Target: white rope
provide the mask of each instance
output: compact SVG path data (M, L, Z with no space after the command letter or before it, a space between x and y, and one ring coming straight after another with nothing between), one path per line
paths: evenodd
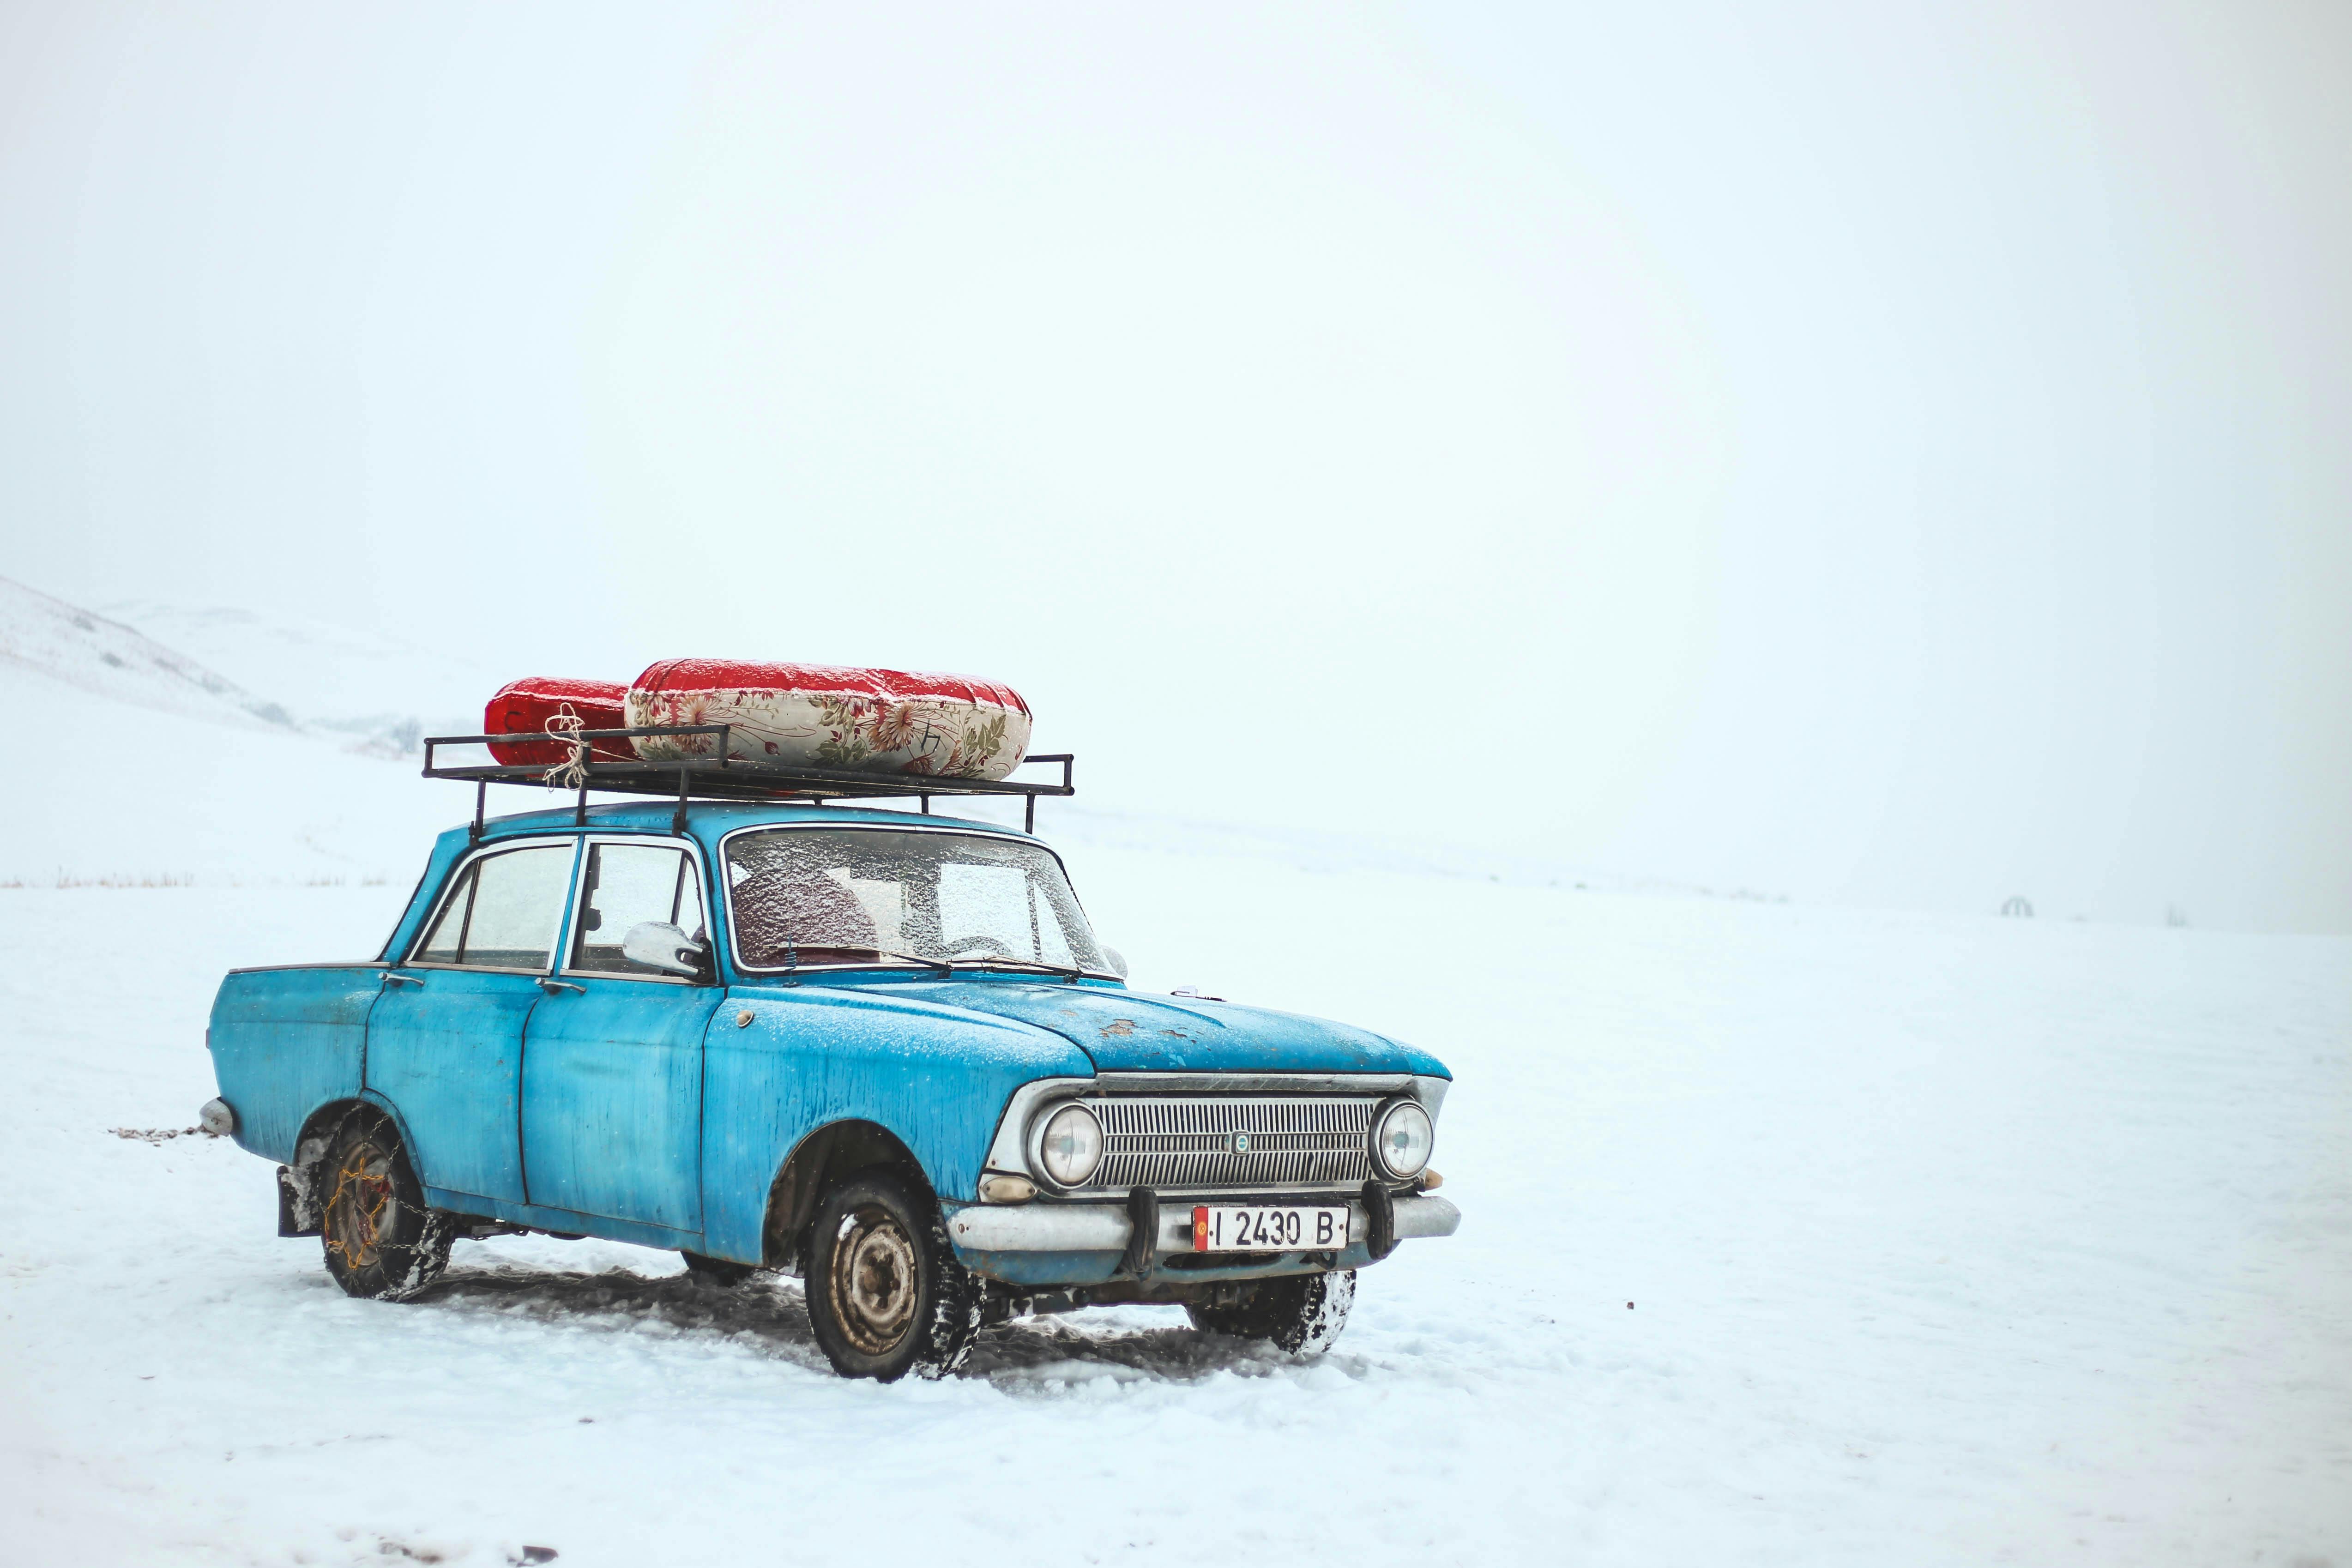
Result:
M585 726L584 721L566 701L543 723L543 731L551 740L571 747L569 760L549 768L543 776L543 783L550 787L576 791L585 784L590 745L579 737Z

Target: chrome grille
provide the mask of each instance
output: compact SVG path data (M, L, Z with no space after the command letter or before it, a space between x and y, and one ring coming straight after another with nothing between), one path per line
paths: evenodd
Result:
M1359 1186L1370 1176L1368 1131L1377 1100L1360 1097L1307 1097L1119 1096L1087 1102L1101 1121L1107 1141L1104 1159L1091 1187L1122 1190L1145 1184L1167 1194L1218 1190Z

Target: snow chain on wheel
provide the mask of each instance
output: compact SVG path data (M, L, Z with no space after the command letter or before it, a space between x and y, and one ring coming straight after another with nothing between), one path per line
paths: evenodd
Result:
M894 1173L877 1169L855 1175L819 1204L807 1250L804 1299L817 1342L839 1373L891 1382L909 1372L933 1379L957 1369L967 1356L981 1320L982 1298L977 1280L955 1259L936 1203Z
M1192 1303L1186 1308L1196 1330L1268 1342L1282 1351L1303 1357L1318 1356L1329 1348L1344 1329L1357 1288L1353 1269L1328 1273L1281 1277L1257 1281L1245 1300L1228 1307Z
M348 1112L331 1136L326 1155L312 1181L323 1198L320 1230L327 1269L347 1294L366 1299L403 1300L423 1292L439 1278L447 1261L452 1239L451 1216L429 1207L392 1122L379 1113L361 1107Z

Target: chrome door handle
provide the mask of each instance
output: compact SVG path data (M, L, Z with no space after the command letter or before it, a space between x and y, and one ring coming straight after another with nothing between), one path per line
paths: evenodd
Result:
M409 984L423 987L425 984L423 977L388 971L381 977L386 985Z
M541 978L537 982L543 991L551 995L560 991L569 991L574 993L584 994L584 986L551 978Z

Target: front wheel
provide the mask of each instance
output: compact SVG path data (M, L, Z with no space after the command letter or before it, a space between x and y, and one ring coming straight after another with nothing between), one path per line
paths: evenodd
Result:
M326 1269L347 1294L366 1299L402 1300L419 1294L438 1279L448 1259L453 1233L448 1215L426 1207L422 1189L391 1122L380 1116L362 1115L346 1121L331 1146L318 1179L326 1191L320 1226Z
M1243 1300L1231 1305L1188 1304L1187 1310L1196 1330L1265 1342L1284 1352L1305 1357L1318 1356L1329 1348L1344 1329L1357 1288L1354 1270L1283 1277L1258 1281Z
M840 1374L891 1382L911 1372L936 1378L961 1364L979 1326L982 1296L976 1280L954 1258L936 1205L894 1173L875 1170L851 1178L820 1203L809 1245L804 1299L817 1342Z

